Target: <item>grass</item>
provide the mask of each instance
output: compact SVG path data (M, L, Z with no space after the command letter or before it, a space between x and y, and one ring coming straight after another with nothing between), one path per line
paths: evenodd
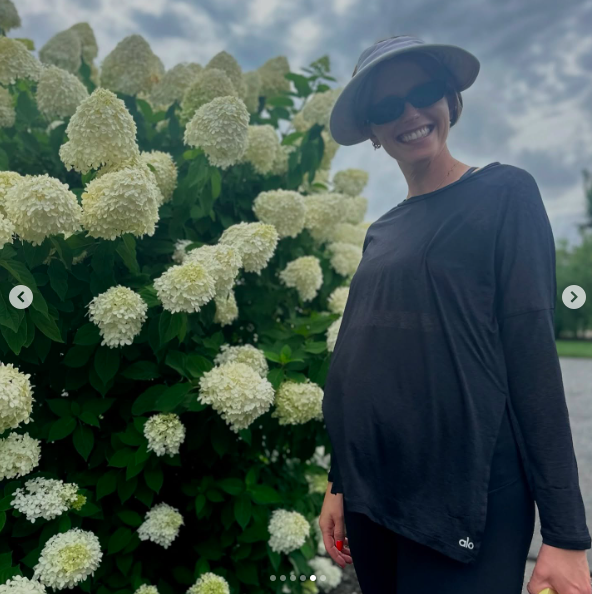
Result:
M592 341L587 341L557 340L556 343L557 350L560 357L588 357L592 358Z

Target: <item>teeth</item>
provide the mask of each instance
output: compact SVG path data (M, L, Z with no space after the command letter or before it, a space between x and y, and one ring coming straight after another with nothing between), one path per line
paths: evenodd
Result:
M422 137L426 136L429 132L430 131L430 127L428 126L424 126L424 127L412 133L400 136L401 140L405 142L406 141L413 140Z

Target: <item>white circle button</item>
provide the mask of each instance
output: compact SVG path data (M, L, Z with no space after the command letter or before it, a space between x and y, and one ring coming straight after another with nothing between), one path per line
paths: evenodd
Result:
M578 309L583 306L586 300L586 294L583 288L577 285L570 285L563 291L562 296L562 300L565 306L571 309Z
M25 309L29 307L33 301L33 294L30 288L24 285L17 285L10 291L9 296L9 300L12 306L18 309Z

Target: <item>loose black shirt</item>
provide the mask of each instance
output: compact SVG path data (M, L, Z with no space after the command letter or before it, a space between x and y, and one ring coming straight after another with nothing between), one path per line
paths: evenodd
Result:
M324 388L323 413L332 448L332 493L342 492L351 510L366 514L388 528L462 562L471 563L478 557L485 524L494 452L503 446L501 430L507 409L530 490L539 510L543 542L557 548L591 549L554 333L554 309L556 305L555 246L550 223L537 185L532 175L519 167L495 162L438 190L408 198L374 221L367 230L361 262L353 277Z

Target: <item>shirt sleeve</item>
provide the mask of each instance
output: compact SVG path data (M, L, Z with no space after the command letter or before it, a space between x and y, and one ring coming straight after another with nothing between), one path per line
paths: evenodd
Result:
M328 481L333 483L331 491L334 494L343 493L341 482L341 478L339 473L339 469L337 463L336 457L333 454L331 457L331 468L328 477Z
M579 485L579 477L560 365L555 343L554 322L557 289L556 280L555 245L550 223L536 181L527 171L520 170L515 180L509 185L502 208L495 252L496 272L496 313L506 365L509 392L510 408L515 417L517 438L523 447L527 474L539 512L543 543L559 548L582 550L591 548L591 538L586 524L585 509Z

